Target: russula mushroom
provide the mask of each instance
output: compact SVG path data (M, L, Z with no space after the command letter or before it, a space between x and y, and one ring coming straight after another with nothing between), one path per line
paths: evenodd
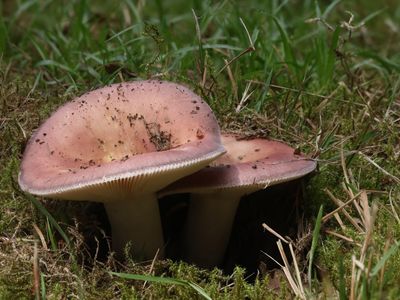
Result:
M178 193L191 193L191 199L183 236L183 244L184 258L188 261L203 267L211 268L221 263L225 253L236 211L240 198L245 195L267 187L299 178L313 171L316 167L316 162L299 154L292 148L280 142L263 139L241 139L231 134L223 134L222 141L227 153L214 161L207 167L174 183L159 192L161 196Z
M198 96L183 86L163 81L138 81L110 85L87 93L62 106L45 121L30 139L24 153L19 176L19 183L22 190L37 195L59 199L96 201L104 203L112 229L113 248L120 255L127 242L131 241L133 252L144 258L152 258L158 249L162 258L164 246L156 192L176 180L200 169L225 152L220 142L219 127L209 106Z

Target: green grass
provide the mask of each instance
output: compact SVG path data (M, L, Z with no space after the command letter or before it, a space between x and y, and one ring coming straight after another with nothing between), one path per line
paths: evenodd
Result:
M93 214L86 203L57 203L25 195L18 189L17 176L24 145L34 130L59 106L75 96L108 83L156 77L186 84L208 101L224 130L279 139L318 158L319 170L306 186L303 225L312 227L302 235L308 242L303 250L299 241L293 242L306 297L338 297L342 299L397 298L399 294L400 188L400 104L399 100L400 80L400 7L392 0L375 3L371 1L263 1L167 1L60 1L1 1L0 28L0 298L34 298L33 282L39 279L39 298L57 299L74 297L111 299L118 298L189 299L199 297L199 290L213 299L241 299L292 298L293 291L280 270L271 274L260 271L254 282L246 281L246 272L238 266L232 274L222 274L220 270L205 271L186 264L167 260L152 265L129 260L124 266L107 256L97 260L83 242L84 230L96 230L98 238L107 230L98 225L98 220L82 222L82 215ZM312 234L320 206L328 213L338 207L331 197L345 202L365 189L368 205L363 215L352 204L339 214L344 225L331 218ZM110 272L135 274L135 278L157 278L154 283L116 278ZM32 271L35 247L38 254L39 278ZM184 284L165 284L166 277ZM375 217L374 222L364 223L363 219ZM331 234L333 232L345 236L347 240ZM293 265L289 268L295 278ZM361 195L356 201L362 203Z

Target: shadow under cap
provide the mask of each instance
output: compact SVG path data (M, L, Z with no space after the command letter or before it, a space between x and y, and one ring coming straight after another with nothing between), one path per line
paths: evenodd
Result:
M222 141L227 153L214 161L207 167L174 183L160 191L160 195L167 195L175 193L191 193L191 201L184 231L183 246L186 260L195 263L200 266L210 268L217 266L222 262L229 238L233 221L240 198L245 195L267 187L299 178L313 171L316 167L316 162L300 154L296 154L294 149L280 142L263 139L243 139L233 134L222 134Z

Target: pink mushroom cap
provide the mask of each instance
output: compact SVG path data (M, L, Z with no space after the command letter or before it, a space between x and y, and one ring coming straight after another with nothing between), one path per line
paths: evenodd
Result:
M200 97L181 85L160 81L138 81L110 85L87 93L63 105L44 122L30 139L24 153L19 176L19 183L22 189L33 194L73 200L114 201L120 193L132 193L137 194L154 192L179 178L198 170L225 152L220 142L219 128L211 109Z
M225 190L232 190L237 189L242 191L251 192L273 185L293 180L301 177L315 170L317 164L315 161L297 153L293 148L281 142L258 138L252 139L245 139L233 134L222 134L221 141L227 151L228 152L215 160L207 167L193 174L179 180L171 184L160 192L161 196L174 193L208 193Z

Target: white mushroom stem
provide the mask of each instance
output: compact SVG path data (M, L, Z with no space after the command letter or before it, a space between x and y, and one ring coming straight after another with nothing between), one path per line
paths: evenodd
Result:
M236 211L242 195L241 191L225 191L203 194L192 194L184 232L183 243L185 259L189 262L194 263L200 267L211 268L222 263L229 240Z
M158 258L164 258L164 242L161 221L159 211L158 202L155 194L136 195L134 198L120 199L117 201L105 203L105 207L109 218L112 230L112 238L113 248L119 256L123 255L126 244L131 241L131 251L135 256L139 255L143 255L145 259L152 259L159 250Z

